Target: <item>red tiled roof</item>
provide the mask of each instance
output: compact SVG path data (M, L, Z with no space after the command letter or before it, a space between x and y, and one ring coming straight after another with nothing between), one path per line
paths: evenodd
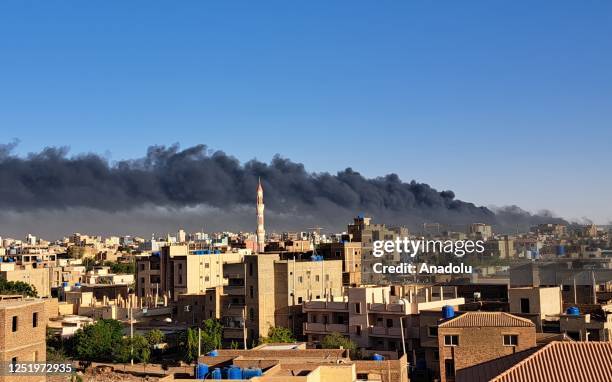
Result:
M527 319L516 316L508 313L500 312L467 312L454 318L452 318L440 324L439 327L444 328L486 327L531 327L535 326L533 322Z
M491 380L491 382L520 382L527 381L550 382L607 382L612 381L612 343L608 342L552 342Z

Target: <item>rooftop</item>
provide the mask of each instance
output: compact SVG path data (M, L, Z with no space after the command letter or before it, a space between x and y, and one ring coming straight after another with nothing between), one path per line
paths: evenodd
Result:
M453 318L447 320L439 325L440 328L455 328L478 327L535 327L534 323L527 319L503 312L467 312Z
M544 382L612 381L612 343L608 342L552 342L508 369L490 381L495 382L509 382L530 380Z

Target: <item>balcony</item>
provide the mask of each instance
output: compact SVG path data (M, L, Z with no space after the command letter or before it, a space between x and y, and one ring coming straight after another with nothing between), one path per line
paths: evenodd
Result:
M370 328L369 326L369 331L370 335L374 336L387 337L401 338L402 332L401 334L401 329L398 327L391 327L371 326ZM405 329L405 337L408 338L407 334Z
M397 303L387 303L389 304L381 303L369 303L368 306L369 311L375 313L386 313L406 315L409 314L409 308L410 308L409 304Z
M245 294L245 290L244 286L230 286L226 285L225 287L224 285L224 294L232 296L244 296Z
M223 339L243 339L245 335L245 329L243 328L230 328L227 327L223 328Z
M331 311L344 312L348 312L348 302L338 302L316 301L309 301L303 303L303 312L312 311Z
M308 323L304 323L304 332L306 333L310 332L311 333L328 333L337 332L343 334L348 334L348 324L332 324L314 323L310 323L306 322Z

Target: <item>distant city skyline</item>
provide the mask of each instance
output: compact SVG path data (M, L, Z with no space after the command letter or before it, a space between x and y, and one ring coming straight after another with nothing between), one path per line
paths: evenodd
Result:
M182 148L202 143L215 150L222 150L244 162L254 158L268 163L276 153L304 165L308 171L333 173L350 167L370 178L396 172L403 181L417 180L440 190L453 189L457 198L485 206L517 205L534 213L544 208L565 219L606 224L612 220L610 143L612 139L612 3L584 4L566 1L534 4L530 2L460 4L341 1L297 4L235 2L218 4L191 2L169 5L145 3L61 4L11 2L0 4L0 33L7 38L0 40L3 57L0 74L0 124L4 143L20 139L16 152L22 155L50 146L70 146L72 154L95 152L113 161L141 157L147 145L180 143Z

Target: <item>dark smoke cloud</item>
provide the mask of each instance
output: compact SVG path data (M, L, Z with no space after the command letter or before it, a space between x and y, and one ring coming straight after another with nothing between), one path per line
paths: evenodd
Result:
M50 147L24 157L12 154L16 143L0 146L0 207L3 211L1 229L11 222L21 227L31 227L30 218L41 224L53 215L53 223L69 232L83 226L84 221L107 232L107 226L118 228L132 217L144 214L140 227L130 224L132 232L147 232L164 227L163 222L181 225L181 215L185 218L183 226L195 229L204 225L213 229L252 229L252 219L255 189L259 177L263 181L269 226L276 229L304 229L313 223L326 224L330 230L340 230L357 212L372 215L378 221L417 227L424 222L440 222L450 226L480 221L502 227L527 226L536 222L552 220L552 216L530 214L516 207L501 209L496 214L489 209L456 199L452 191L437 191L425 183L403 182L395 173L369 180L349 167L335 174L307 172L303 165L276 155L269 164L254 160L243 163L221 151L212 151L202 144L182 150L177 146L151 146L143 158L110 163L99 155L87 154L68 156L68 149ZM201 211L203 224L199 225L195 211ZM222 222L226 227L216 227Z

